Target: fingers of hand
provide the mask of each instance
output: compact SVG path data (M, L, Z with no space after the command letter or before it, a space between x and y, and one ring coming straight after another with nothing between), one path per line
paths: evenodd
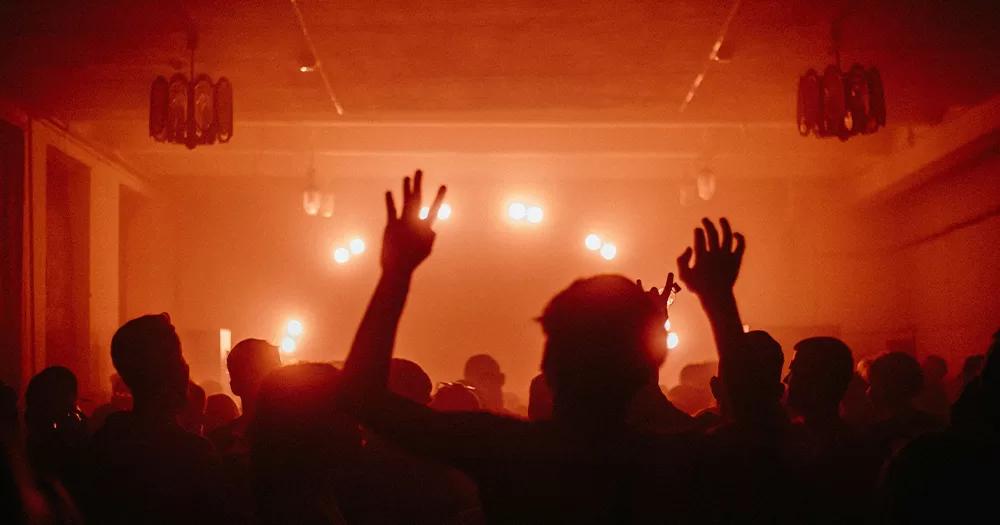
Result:
M738 265L743 256L745 249L745 241L744 236L740 233L735 233L734 235L736 244L734 252L733 252Z
M386 207L387 213L387 218L390 223L394 221L398 218L397 212L392 194L389 190L385 194Z
M694 235L694 251L697 257L696 262L703 260L706 253L706 236L705 231L701 228L696 228Z
M445 186L440 186L438 190L435 198L429 210L428 221L428 225L432 225L437 218L439 210L443 204L447 189Z
M422 197L422 176L423 178L422 170L418 169L415 173L414 177L413 192L413 197L419 207Z
M728 253L732 251L733 236L731 226L726 218L721 218L720 223L722 231L722 237L721 246L722 250Z
M720 249L720 242L718 230L714 224L707 218L703 218L702 223L707 234L708 246L708 251L716 251Z

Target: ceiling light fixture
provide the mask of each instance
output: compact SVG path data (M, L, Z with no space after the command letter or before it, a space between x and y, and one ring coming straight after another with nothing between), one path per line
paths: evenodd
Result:
M842 15L833 22L832 36L834 45L835 63L827 66L822 75L812 68L801 76L799 82L797 106L797 124L799 133L804 137L812 135L823 138L837 137L844 141L855 135L873 133L886 125L886 108L883 82L879 71L873 67L867 69L856 63L846 73L841 70L840 48Z
M152 84L150 93L149 134L156 141L184 145L190 150L199 145L229 142L233 134L233 88L227 78L221 77L215 84L205 73L195 77L194 55L198 39L196 32L192 28L188 32L188 48L190 52L190 78L180 73L173 75L169 80L159 75Z

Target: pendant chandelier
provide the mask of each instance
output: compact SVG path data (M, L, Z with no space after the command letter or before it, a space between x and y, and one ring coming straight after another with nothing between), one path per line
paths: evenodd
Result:
M883 82L879 72L875 67L867 68L855 63L847 72L841 70L840 47L842 18L834 21L832 29L835 63L827 66L822 75L812 68L800 77L798 90L797 119L798 130L801 136L837 137L844 142L854 135L873 133L886 125L886 106Z
M159 75L152 84L150 100L149 133L155 141L184 145L190 150L199 145L229 142L233 134L233 92L231 83L224 76L214 83L205 73L195 76L194 55L198 37L192 30L188 35L188 46L190 53L190 78L178 72L168 80Z

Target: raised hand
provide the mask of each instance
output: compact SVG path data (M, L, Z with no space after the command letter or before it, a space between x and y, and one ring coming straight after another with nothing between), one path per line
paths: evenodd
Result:
M667 311L674 301L677 292L681 292L681 287L674 282L674 274L669 272L665 286L661 290L656 287L652 287L646 291L640 278L636 283L638 288L649 295L652 299L659 303L663 304L665 311Z
M704 228L696 228L694 235L694 250L689 246L677 260L679 276L688 289L699 295L709 294L715 292L730 293L738 275L745 248L745 238L739 233L733 233L727 219L723 218L719 220L722 231L721 239L715 225L706 217L702 222ZM691 264L692 254L695 259L693 267Z
M417 170L412 181L409 177L404 178L402 208L397 217L397 210L391 191L385 194L388 222L384 233L381 263L384 272L401 272L405 274L412 273L430 254L436 234L432 228L447 191L444 186L439 187L437 194L426 219L420 219L422 191L422 171Z

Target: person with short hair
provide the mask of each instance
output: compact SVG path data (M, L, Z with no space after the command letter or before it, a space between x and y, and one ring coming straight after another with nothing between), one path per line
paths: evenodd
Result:
M209 441L186 431L178 424L177 417L187 404L189 368L182 354L180 341L168 314L148 315L126 322L114 335L111 344L112 363L133 394L134 406L133 411L110 414L106 423L94 436L89 451L85 505L89 520L104 524L128 524L223 523L230 518L219 459Z

